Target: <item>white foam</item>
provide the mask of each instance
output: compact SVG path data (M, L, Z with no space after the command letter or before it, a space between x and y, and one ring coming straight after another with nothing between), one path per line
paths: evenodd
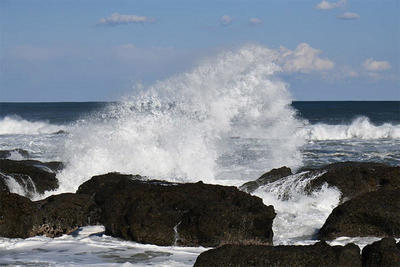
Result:
M248 45L236 51L223 53L215 58L205 61L192 71L181 74L143 89L137 89L133 95L124 99L122 103L109 106L102 114L76 126L71 132L71 137L65 147L64 160L68 165L58 176L60 183L60 191L74 191L82 183L94 175L115 171L144 175L174 181L202 181L210 183L234 184L234 178L222 181L217 161L228 149L222 141L231 136L250 138L263 138L268 144L267 156L263 159L264 169L285 165L293 167L300 165L302 158L298 148L305 142L302 136L296 135L297 130L304 124L295 119L295 112L290 106L291 98L284 83L277 80L274 75L280 68L275 64L276 54L265 47L254 45Z
M26 176L25 175L25 179L21 179L22 184L21 184L13 177L9 175L3 174L5 173L0 172L0 175L4 180L10 192L13 193L23 196L30 197L34 197L38 198L40 197L37 192L35 184L31 178L32 177Z
M257 189L253 194L262 198L265 205L273 205L277 214L273 223L274 241L274 245L283 245L296 244L301 240L311 240L318 229L320 229L333 209L338 205L341 194L339 190L325 185L319 190L306 194L305 189L309 182L323 174L324 173L310 175L306 172L301 173L282 178L274 182L268 184Z
M360 247L361 251L366 245L371 244L382 239L383 238L370 236L368 237L339 237L331 241L326 242L328 243L332 246L339 245L344 246L350 243L353 243Z
M335 125L321 124L310 125L303 130L303 134L307 136L309 140L334 140L357 139L371 140L378 139L400 139L400 125L395 125L388 123L378 126L374 125L367 117L360 117L356 119L349 125Z
M335 239L330 241L326 241L329 245L334 246L344 246L348 244L352 243L356 245L360 248L360 252L361 254L363 248L366 246L382 239L381 237L368 236L366 237L339 237ZM305 240L300 240L294 241L290 244L293 245L312 245L318 242L319 242L319 240L315 240L307 239ZM396 242L400 242L400 238L395 238Z
M81 228L74 235L66 235L56 238L48 238L44 236L40 236L24 239L18 239L0 238L0 265L12 265L16 264L20 265L71 266L85 266L89 265L96 266L193 266L196 259L199 254L207 249L200 247L163 247L152 245L145 245L110 237L102 234L104 231L104 226L90 226Z
M6 116L0 120L0 135L22 134L27 135L49 134L57 132L61 130L65 130L65 127L57 125L53 125L46 122L40 121L36 121L34 122L25 120L17 116Z
M24 160L25 158L19 151L15 150L12 150L11 149L10 154L7 158L7 159L14 160Z

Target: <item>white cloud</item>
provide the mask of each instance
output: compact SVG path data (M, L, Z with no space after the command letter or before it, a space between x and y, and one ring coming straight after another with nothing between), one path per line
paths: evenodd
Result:
M324 10L328 10L336 8L339 8L345 6L347 2L347 0L340 0L336 2L331 2L324 0L323 0L314 7L317 9Z
M326 58L320 58L319 55L321 51L312 47L306 43L300 43L295 50L290 50L284 47L281 47L279 52L280 52L278 63L280 63L284 71L289 72L294 72L309 73L313 71L325 71L334 68L334 63L330 60Z
M380 71L384 71L390 69L391 67L390 63L387 61L378 61L371 59L373 58L367 58L362 65L367 71L376 72Z
M251 24L256 25L263 23L262 22L262 20L258 18L250 18L249 21Z
M225 15L221 17L220 20L221 24L225 26L229 25L230 24L231 24L233 19L228 15Z
M346 12L336 17L339 19L348 20L352 20L359 19L360 17L360 15L356 13L350 12Z
M148 23L153 22L156 20L153 18L145 16L131 15L125 15L117 13L113 13L110 17L101 18L97 24L99 25L110 26L114 26L122 24L143 23Z

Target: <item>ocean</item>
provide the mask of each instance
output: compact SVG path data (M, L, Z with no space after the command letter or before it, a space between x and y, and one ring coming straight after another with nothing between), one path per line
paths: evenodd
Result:
M400 101L293 101L287 85L276 76L277 69L270 59L269 51L254 49L236 54L228 53L202 64L190 72L180 74L145 88L138 86L130 94L116 102L54 103L0 103L0 150L24 149L28 154L13 152L9 158L14 160L33 159L44 161L63 161L66 167L56 175L61 187L44 195L34 195L33 199L41 199L53 194L76 191L77 187L95 175L115 171L177 182L197 182L237 186L255 179L273 168L288 166L294 171L307 167L317 167L340 161L375 161L398 166L400 162ZM52 239L42 236L25 239L0 238L0 265L63 266L101 265L106 266L191 266L199 254L208 248L196 247L162 247L125 241L104 235L102 226L84 227L74 234ZM340 191L325 186L309 195L304 192L306 182L296 173L285 180L272 183L252 193L262 198L265 204L274 206L277 213L273 226L275 244L313 244L315 232L321 227L332 210L339 203ZM375 237L353 238L341 237L330 244L343 244L354 242L362 247L380 238ZM17 186L10 190L24 195L24 191ZM282 198L283 191L287 197Z

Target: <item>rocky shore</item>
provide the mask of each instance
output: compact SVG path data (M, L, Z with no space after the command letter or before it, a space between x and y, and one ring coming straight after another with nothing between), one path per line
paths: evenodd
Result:
M56 189L59 185L55 175L64 167L60 162L42 162L31 160L20 160L0 159L0 237L25 238L37 235L52 237L68 234L83 226L100 224L105 226L105 234L112 236L141 243L165 246L193 246L216 247L203 253L198 257L195 266L400 266L400 245L392 238L400 238L400 168L377 163L361 162L346 162L331 164L318 169L304 169L299 171L306 177L311 177L305 189L306 193L311 193L325 185L336 188L342 193L340 203L332 212L316 236L319 242L308 246L273 246L273 234L272 225L276 214L273 205L265 205L261 199L250 194L266 185L292 175L292 170L286 167L271 170L256 180L238 187L205 184L201 182L195 183L173 183L157 180L150 180L139 175L128 175L117 173L110 173L93 177L81 185L77 192L54 195L39 201L32 201L29 197ZM383 239L365 247L361 252L358 246L351 244L344 246L331 246L324 242L342 236L350 237L369 236L382 237ZM19 187L21 192L12 193Z
M290 266L302 267L311 266L333 266L353 267L360 266L366 267L379 266L396 267L400 266L400 249L393 238L385 238L365 247L361 252L358 246L351 244L344 246L331 246L322 241L313 245L303 246L289 246L235 245L225 245L221 247L203 252L197 259L194 265L196 267L203 267L253 266L257 267L268 266L277 266L281 267Z

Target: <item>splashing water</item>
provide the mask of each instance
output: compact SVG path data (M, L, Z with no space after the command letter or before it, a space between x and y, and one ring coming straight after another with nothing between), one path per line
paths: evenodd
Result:
M11 193L15 193L22 196L28 197L38 197L39 195L36 188L35 184L31 178L32 177L26 176L25 177L20 179L19 182L13 177L4 173L0 172L0 178L4 179L4 181L8 188Z
M49 134L57 132L61 130L65 130L65 127L57 125L52 125L47 122L43 122L39 121L35 122L31 122L23 119L18 116L7 116L0 119L0 135L25 134L34 135L45 134Z
M310 125L303 129L304 133L308 138L310 140L332 140L361 139L365 140L388 139L400 139L400 125L386 123L382 125L377 126L371 123L367 117L359 117L353 121L348 125L335 125L321 124Z
M314 174L306 172L296 174L282 178L259 188L254 193L254 195L261 197L265 205L273 205L277 213L277 215L273 222L274 242L275 245L284 245L295 244L301 241L308 240L312 240L317 230L321 228L323 224L331 212L339 203L341 193L337 188L330 187L326 184L319 189L314 191L309 194L306 193L306 186L314 179L324 174L324 172Z
M57 176L60 182L60 191L73 191L83 182L94 175L115 171L144 175L167 180L188 182L202 180L209 183L237 184L242 177L232 177L221 179L223 172L218 164L218 159L230 151L225 142L231 138L259 138L266 140L268 152L262 162L263 170L284 165L295 167L300 165L302 160L299 148L304 142L304 138L295 133L304 124L295 118L296 113L290 106L291 98L286 88L286 84L273 77L281 69L274 62L277 58L276 53L264 47L256 45L249 45L233 52L226 52L213 59L205 61L192 71L181 74L146 88L138 88L133 96L127 97L121 102L110 106L101 114L75 126L65 147L64 160L68 167ZM245 177L249 180L257 177Z

